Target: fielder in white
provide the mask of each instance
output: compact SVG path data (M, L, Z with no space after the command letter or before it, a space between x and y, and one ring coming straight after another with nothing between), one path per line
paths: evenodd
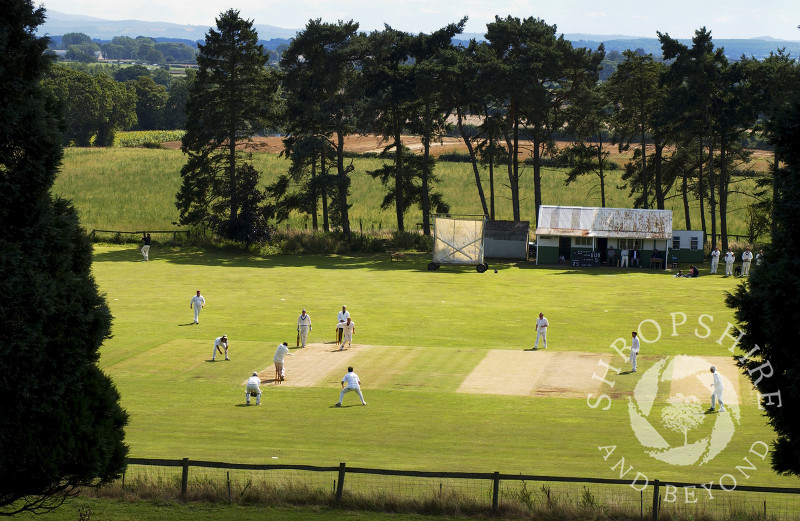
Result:
M337 335L336 340L336 344L342 343L342 337L343 333L342 328L342 324L347 321L345 320L350 317L350 313L346 310L346 306L344 304L341 311L337 313L337 326L336 333Z
M344 350L344 344L347 343L349 348L350 346L351 348L352 338L355 331L355 325L349 316L348 316L345 322L340 325L340 329L343 333L340 350Z
M749 275L749 271L753 258L753 254L748 247L742 255L742 276L745 277Z
M729 249L724 258L726 265L726 276L733 276L733 266L735 259L735 255L732 250Z
M223 335L223 336L216 338L214 342L214 347L212 353L212 361L215 361L215 358L218 351L221 355L224 349L225 360L230 361L228 354L228 340L227 335Z
M276 374L279 374L281 382L285 380L285 373L284 360L286 355L293 356L293 355L289 350L287 341L279 344L276 351L273 359L276 370Z
M632 344L630 354L630 361L632 365L632 369L631 372L637 372L637 358L640 348L640 344L637 333L636 331L632 331Z
M249 379L248 378L246 389L246 405L250 405L250 398L252 393L255 393L256 399L256 405L260 405L262 393L260 386L261 381L256 371L254 371Z
M539 340L542 339L543 343L544 349L547 349L547 342L546 335L549 324L548 320L544 316L540 311L536 323L536 327L537 337L535 343L534 349L538 349Z
M201 294L200 290L197 290L196 294L190 301L190 308L193 308L194 312L194 323L199 325L199 316L200 310L204 307L205 303L205 299Z
M711 252L711 263L710 274L716 274L719 262L720 252L718 247Z
M714 388L711 397L711 406L709 411L713 412L715 409L715 400L719 402L719 412L724 412L724 404L722 398L724 387L720 375L716 370L715 366L711 366L710 371L713 376L713 383L710 385Z
M339 401L334 405L337 407L341 407L342 401L345 394L351 391L356 392L362 403L362 405L368 405L364 400L360 387L361 383L357 374L353 372L353 367L349 366L347 374L343 378L341 383L342 385L342 389L340 393Z
M307 314L305 309L303 309L301 314L299 315L297 325L297 330L299 334L300 338L301 347L305 348L309 331L312 329L310 316Z

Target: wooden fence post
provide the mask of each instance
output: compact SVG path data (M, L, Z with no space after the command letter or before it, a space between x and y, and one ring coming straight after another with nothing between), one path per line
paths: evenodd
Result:
M499 491L500 481L499 472L494 472L493 483L492 509L493 513L497 514L499 507Z
M182 468L181 491L181 497L185 498L187 494L188 486L189 461L189 458L183 458L182 463Z
M337 487L336 490L336 503L337 505L341 503L343 495L343 488L345 476L345 470L346 464L342 461L339 466Z
M657 521L658 519L660 484L659 480L655 480L654 483L653 499L652 504L652 521Z

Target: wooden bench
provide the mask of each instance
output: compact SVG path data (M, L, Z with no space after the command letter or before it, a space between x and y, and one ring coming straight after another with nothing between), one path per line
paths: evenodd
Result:
M663 269L664 264L664 260L660 258L651 258L650 261L650 268L654 268Z

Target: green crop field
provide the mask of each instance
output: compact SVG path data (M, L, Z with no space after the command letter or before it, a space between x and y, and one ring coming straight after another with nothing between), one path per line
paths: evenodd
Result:
M86 230L99 229L127 231L175 229L172 223L179 220L174 198L181 184L180 171L186 159L180 151L126 148L98 149L80 149L70 148L65 150L63 166L53 191L72 200L78 209ZM376 159L355 159L351 188L351 226L352 230L396 229L396 220L394 208L380 209L385 191L378 180L372 179L366 172L379 168L381 161ZM435 188L442 193L453 214L482 214L470 164L440 162L435 169L440 181ZM564 186L564 170L545 168L542 175L542 203L551 205L601 206L599 183L595 176L587 176L569 186ZM729 233L747 234L747 206L752 203L753 184L749 181L732 185L728 217ZM265 183L270 183L288 169L288 160L271 153L253 153L252 160L256 168L263 173ZM606 207L631 207L628 188L621 188L621 171L611 171L606 181ZM533 175L531 167L524 167L521 176L521 219L534 221ZM495 173L496 205L496 219L512 219L507 177L500 170ZM686 229L682 201L678 193L672 192L668 195L666 207L674 212L673 224L676 229ZM311 228L311 217L294 214L286 224L296 229ZM406 228L413 230L421 220L419 209L411 209L406 216ZM690 218L693 229L700 229L700 208L693 201ZM488 175L484 171L483 184L487 199L489 192ZM706 210L706 217L710 225L710 217Z

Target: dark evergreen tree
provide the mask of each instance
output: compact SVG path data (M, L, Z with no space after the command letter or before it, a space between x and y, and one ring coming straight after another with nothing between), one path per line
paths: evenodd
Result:
M209 227L213 232L230 239L248 241L253 237L252 231L266 209L257 210L252 206L265 198L256 184L251 182L252 169L242 166L247 160L237 148L256 134L266 131L275 119L275 107L273 103L277 89L277 76L267 68L267 56L251 21L241 19L238 11L228 10L217 18L217 30L210 30L197 58L199 70L191 89L187 109L187 130L182 141L182 149L189 157L181 172L183 182L176 201L182 224Z
M304 30L298 33L284 52L280 62L283 73L282 84L285 92L286 108L285 112L288 137L285 141L286 152L292 161L291 176L292 182L300 186L301 193L281 192L280 187L289 190L289 183L280 182L273 187L279 206L292 207L311 214L316 229L317 200L321 202L323 229L328 232L332 223L338 224L345 235L350 235L349 206L348 202L352 162L345 161L344 140L346 136L357 132L357 116L362 103L362 86L358 63L359 47L358 24L354 22L323 23L318 19L309 21ZM328 174L335 169L335 177ZM302 179L310 175L312 179Z
M119 405L119 395L110 379L98 368L99 348L110 332L111 314L91 275L92 247L73 207L67 201L52 196L50 192L61 161L61 123L54 110L57 105L39 85L51 62L45 55L48 39L36 37L36 29L44 22L44 9L34 7L32 0L5 1L0 28L0 68L4 77L0 84L0 194L0 290L5 297L0 302L0 454L0 516L25 511L42 512L56 507L79 486L108 482L118 477L124 468L127 448L123 441L127 415Z
M797 252L800 247L800 102L796 101L790 109L774 114L773 139L778 159L783 163L783 167L777 170L774 177L773 234L772 244L765 250L765 259L761 265L752 270L746 283L740 285L726 300L728 306L735 309L739 329L745 334L739 345L742 354L740 365L761 395L761 404L769 423L778 435L771 453L771 465L776 472L800 476L800 415L796 414L800 403L800 360L797 356L796 342L800 332L800 265L797 261Z

